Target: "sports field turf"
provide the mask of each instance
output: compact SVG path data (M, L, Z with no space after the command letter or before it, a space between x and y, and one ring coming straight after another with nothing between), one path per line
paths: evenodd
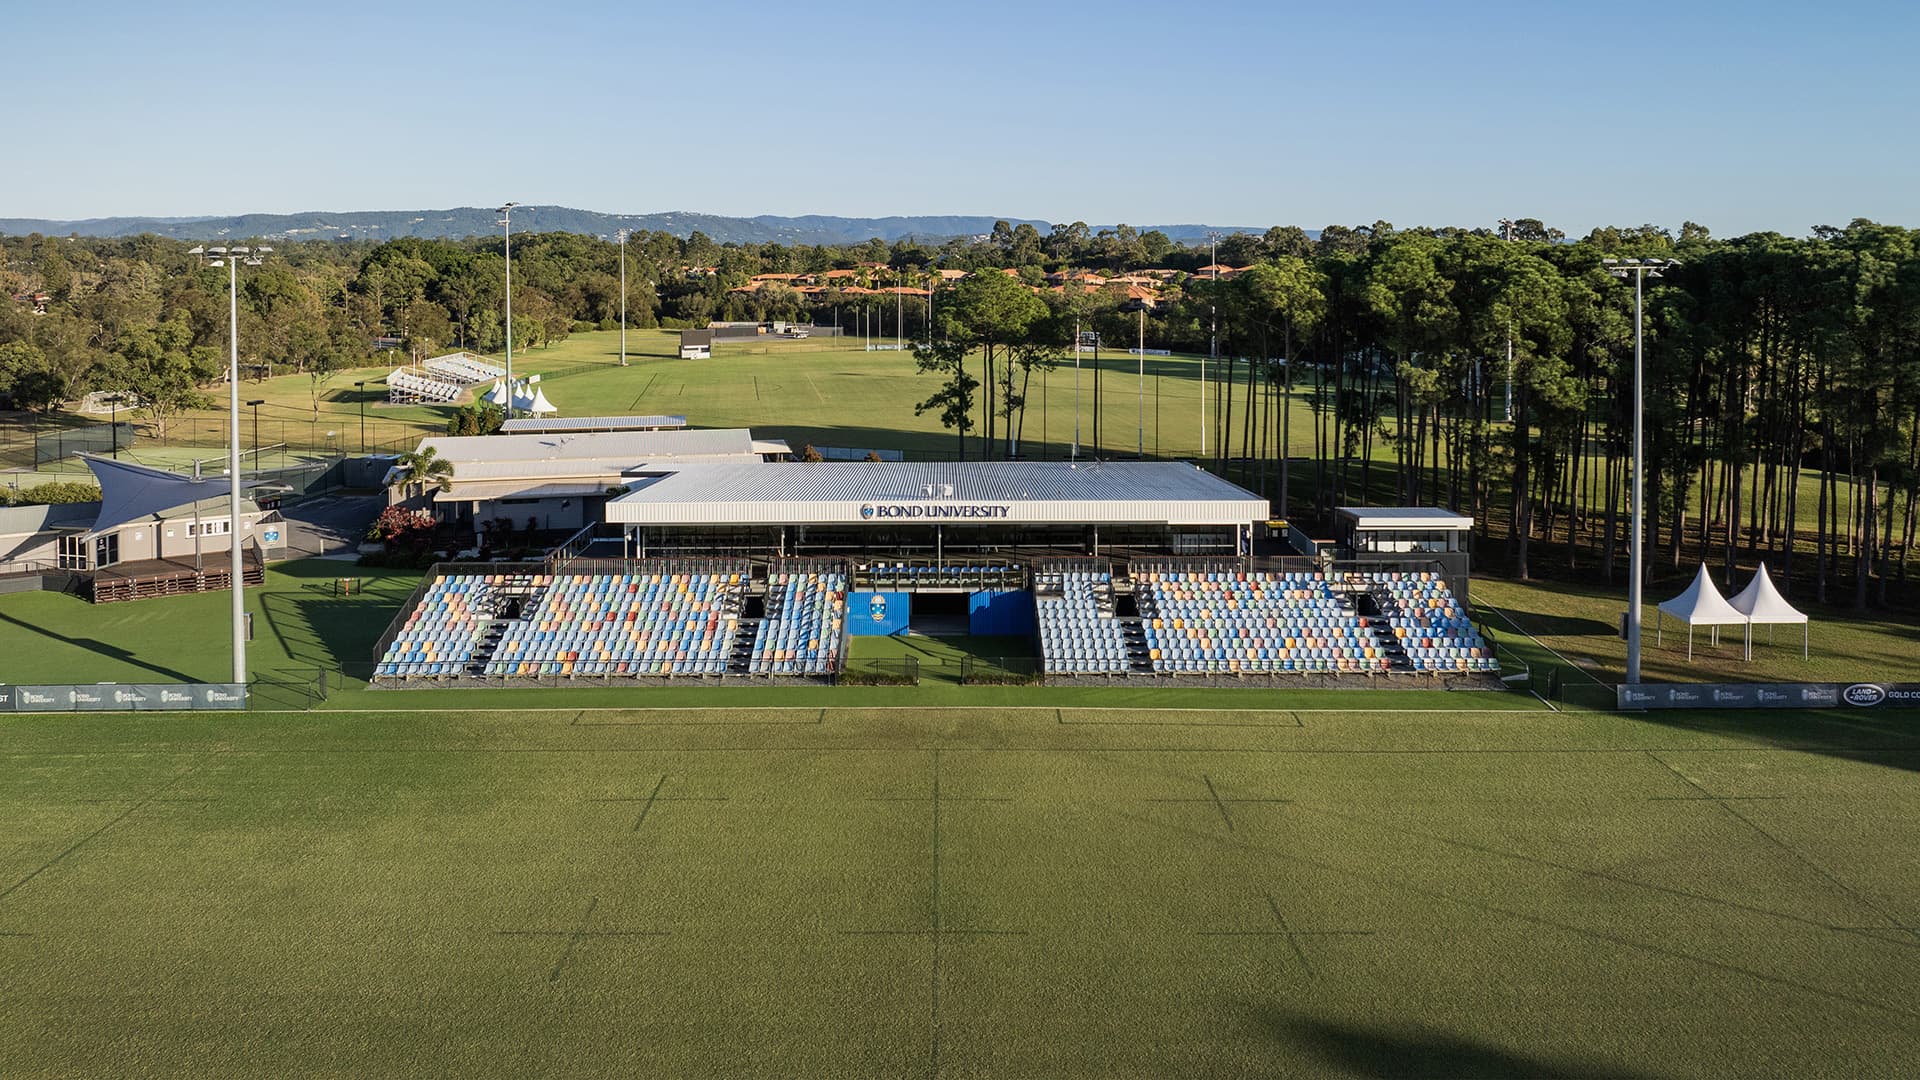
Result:
M1541 709L1523 713L1169 712L1081 709L552 711L13 717L0 721L0 1060L8 1077L99 1075L1198 1076L1901 1076L1920 1058L1920 733L1895 714L1658 720Z

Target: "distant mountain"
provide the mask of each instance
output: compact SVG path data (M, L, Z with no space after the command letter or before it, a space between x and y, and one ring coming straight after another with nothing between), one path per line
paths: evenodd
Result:
M849 244L876 238L889 242L907 237L937 241L953 237L988 234L997 220L1030 224L1045 234L1053 225L1039 220L962 215L853 218L820 215L732 217L680 211L635 215L618 215L562 207L528 206L514 210L515 231L576 233L609 237L620 228L665 232L684 237L698 230L720 243ZM496 210L470 207L440 210L320 212L198 217L119 217L64 221L0 217L0 234L117 237L150 233L182 240L214 240L228 238L317 239L461 238L498 232ZM1156 228L1177 242L1190 243L1204 239L1208 232L1264 232L1263 228L1173 225L1135 227L1143 232Z

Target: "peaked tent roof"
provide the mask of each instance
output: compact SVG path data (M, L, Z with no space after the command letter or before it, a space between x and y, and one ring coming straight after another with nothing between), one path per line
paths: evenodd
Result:
M1745 589L1729 601L1732 607L1748 616L1752 622L1764 624L1807 623L1808 616L1794 608L1778 591L1772 582L1766 565L1762 563Z
M1659 605L1659 611L1690 625L1712 625L1745 624L1749 622L1748 616L1728 603L1715 587L1703 561L1692 583L1682 594Z
M101 507L89 531L96 533L185 504L216 497L227 489L227 478L224 474L196 479L128 462L87 454L82 456L98 481L102 492Z

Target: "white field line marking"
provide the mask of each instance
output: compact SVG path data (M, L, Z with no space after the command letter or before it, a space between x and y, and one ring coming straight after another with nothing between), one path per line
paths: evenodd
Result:
M482 711L525 713L618 713L769 712L795 711L802 712L919 712L985 711L1007 713L1037 712L1052 713L1056 708L1087 712L1245 714L1276 713L1309 714L1356 714L1411 713L1445 715L1491 715L1536 713L1543 710L1528 708L1473 709L1469 708L1287 708L1242 709L1238 708L1083 706L990 706L986 705L890 706L826 706L688 706L490 707L352 708L300 710L248 710L246 715L404 714L411 713L471 713Z

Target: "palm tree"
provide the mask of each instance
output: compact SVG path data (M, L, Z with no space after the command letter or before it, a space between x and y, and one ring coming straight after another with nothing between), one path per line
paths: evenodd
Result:
M451 491L453 485L454 463L440 456L432 446L402 454L396 463L397 467L392 474L392 486L399 486L418 482L425 488L435 488L443 492Z

